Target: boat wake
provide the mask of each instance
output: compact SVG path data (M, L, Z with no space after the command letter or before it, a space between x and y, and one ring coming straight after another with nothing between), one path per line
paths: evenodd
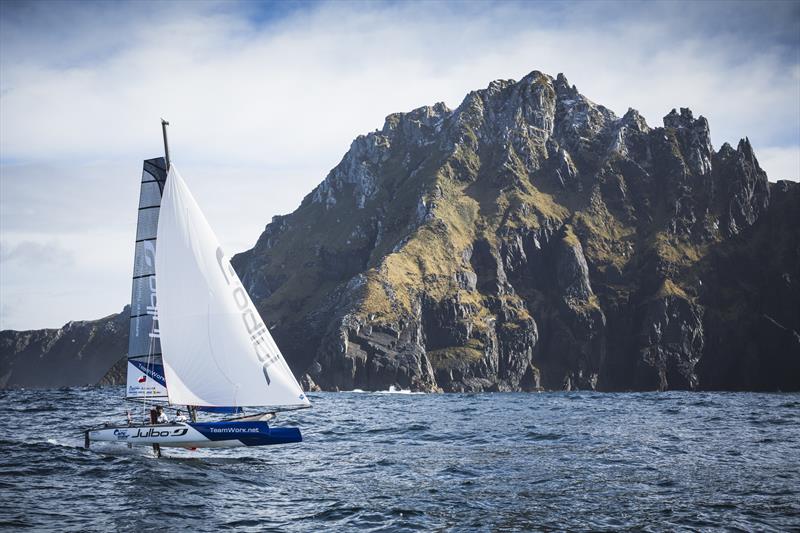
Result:
M424 392L416 392L409 389L399 389L394 386L390 386L388 390L382 391L365 391L362 389L354 389L350 391L345 391L343 392L356 393L361 393L384 394L397 394L414 395L418 395L427 394Z
M398 389L394 386L390 386L388 390L384 391L376 391L377 394L396 394L415 395L419 395L426 394L423 392L416 392L409 389Z

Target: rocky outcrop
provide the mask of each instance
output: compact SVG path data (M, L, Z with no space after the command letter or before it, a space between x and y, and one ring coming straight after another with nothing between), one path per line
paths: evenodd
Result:
M518 82L502 79L469 94L454 111L441 105L390 115L382 129L358 139L341 163L287 220L304 231L284 231L278 249L258 245L234 260L245 276L289 268L295 250L326 248L303 266L302 280L324 280L330 289L299 291L291 279L260 303L265 314L278 317L274 332L289 353L302 354L297 362L323 389L405 387L452 391L560 389L637 390L729 388L724 363L710 364L720 346L710 331L737 327L716 322L711 284L702 285L723 249L744 250L771 212L770 187L747 139L733 147L712 148L709 122L684 108L665 115L662 127L653 128L632 108L622 118L585 97L560 74L555 79L535 71ZM760 342L740 365L768 362L767 349L789 353L800 323L794 315L763 327L780 330L781 348ZM358 272L331 266L325 257L336 249L364 261ZM793 385L800 388L800 376L782 359ZM778 270L795 277L798 265L786 262ZM285 301L302 302L308 309L287 310ZM295 332L312 323L316 325L299 340ZM796 250L796 234L780 244ZM324 226L336 223L335 234Z
M126 355L119 358L103 376L97 383L97 385L106 387L109 386L122 385L126 383L127 363L127 357Z
M797 390L800 371L800 244L800 183L781 181L770 185L769 204L755 223L730 240L717 247L699 266L701 285L698 293L705 309L703 324L706 340L703 355L698 365L698 376L702 387L717 389L748 390Z
M491 391L555 389L630 390L717 389L800 390L800 229L798 185L790 182L769 183L748 139L713 150L708 120L685 108L667 113L661 127L651 127L635 109L621 117L585 97L561 74L554 78L536 71L519 80L500 80L469 94L455 110L440 104L388 116L382 128L357 138L340 162L291 215L274 217L254 247L232 261L290 364L307 388L330 390L406 388L436 391ZM22 361L23 333L2 333L8 337L2 361ZM119 368L104 379L118 382Z
M87 385L94 385L105 375L108 369L126 353L127 349L129 311L127 306L122 312L96 321L78 321L70 322L60 329L48 329L22 332L10 330L0 332L0 388L37 387L53 387Z
M695 367L701 357L704 344L702 320L702 308L683 296L670 280L666 280L663 287L653 299L645 304L640 324L639 338L640 352L633 387L644 390L694 389L699 385Z

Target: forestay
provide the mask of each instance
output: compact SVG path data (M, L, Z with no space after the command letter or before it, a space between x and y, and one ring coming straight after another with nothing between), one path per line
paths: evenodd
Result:
M205 406L252 406L301 407L311 405L289 368L195 200L173 164L170 168L162 201L157 234L160 252L156 255L156 271L158 282L158 318L165 373L170 403Z

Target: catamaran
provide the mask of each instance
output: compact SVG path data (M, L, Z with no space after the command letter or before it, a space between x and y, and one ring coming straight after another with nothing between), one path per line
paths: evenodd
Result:
M168 122L162 120L165 156L144 161L141 184L134 258L126 387L126 399L137 402L142 413L137 422L129 410L127 424L109 424L84 431L86 448L94 441L119 442L131 445L152 445L158 456L163 446L186 448L252 446L301 442L300 429L270 427L268 422L276 412L310 407L310 402L291 371L209 224L176 167L170 160L166 129ZM186 407L190 419L157 424L154 406ZM196 415L208 411L231 414L231 418L199 422ZM259 410L249 416L245 408Z

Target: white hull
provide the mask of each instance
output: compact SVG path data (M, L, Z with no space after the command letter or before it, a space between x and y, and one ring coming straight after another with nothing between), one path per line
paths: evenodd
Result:
M133 445L150 445L157 444L163 447L179 447L188 448L211 447L228 447L245 446L242 442L237 439L212 441L188 424L180 423L173 424L121 427L92 430L88 432L89 440L93 442L118 442Z
M284 444L302 441L302 436L297 428L272 428L264 421L251 421L230 421L149 425L113 426L86 430L86 444L88 448L91 442L117 442L132 445L158 445L162 447L181 447L185 448L257 446L261 445Z

